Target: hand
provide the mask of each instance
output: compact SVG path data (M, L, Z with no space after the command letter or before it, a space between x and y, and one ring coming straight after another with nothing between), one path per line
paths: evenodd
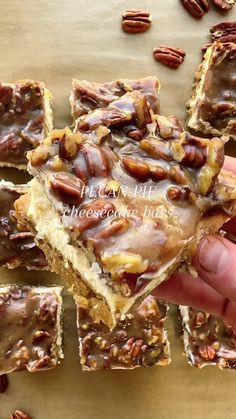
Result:
M155 291L155 295L159 298L165 299L176 304L192 306L194 308L222 316L225 323L232 326L236 331L236 245L221 236L211 235L205 237L199 244L198 251L194 262L199 276L198 278L193 278L190 274L176 273L168 280L160 285ZM224 168L236 174L236 159L228 157L225 160ZM224 230L236 236L236 217L224 225Z

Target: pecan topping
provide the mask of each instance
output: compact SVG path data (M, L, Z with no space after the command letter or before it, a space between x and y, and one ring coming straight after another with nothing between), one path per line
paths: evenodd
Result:
M43 330L39 330L34 333L33 339L33 343L40 342L41 342L50 337L50 335L47 331Z
M197 312L193 320L192 326L196 329L200 327L205 323L206 323L207 317L206 318L206 313L200 311L198 312Z
M122 18L122 27L125 32L134 33L139 33L144 32L149 29L149 28L151 24L152 18L149 12L148 11L138 10L128 10L123 13Z
M67 204L77 205L81 203L83 199L85 191L85 184L82 180L71 174L62 172L55 175L51 177L50 184L52 192L61 199Z
M26 413L21 410L17 409L19 410L17 410L13 413L11 414L10 419L32 419L32 417Z
M68 135L65 133L61 139L61 140L59 144L59 156L64 159L67 160L71 160L74 158L77 153L78 147L78 142L75 141L74 135Z
M0 393L4 393L7 389L9 384L7 375L5 374L1 375L0 376Z
M171 160L171 156L168 144L161 141L157 139L147 138L149 139L143 139L140 143L140 147L148 154L155 158L161 158L168 161Z
M112 203L102 199L98 199L82 207L76 219L76 223L74 227L74 231L77 232L82 233L86 230L90 229L94 227L103 221L109 214L109 212L114 211L115 207Z
M161 45L153 49L153 52L155 60L160 62L172 68L177 69L179 66L184 60L185 55L185 51L182 49L175 47L163 45Z
M90 175L93 177L99 176L106 177L110 174L110 169L108 159L106 155L101 148L100 148L94 144L93 145L86 143L81 148L82 152L84 155Z
M188 12L194 17L199 19L203 17L205 13L206 12L210 9L209 2L208 0L181 0L183 5Z
M228 11L232 9L235 3L235 0L213 0L213 3L222 10L224 11Z
M141 180L144 180L149 178L151 174L151 171L149 167L146 163L132 159L133 158L123 158L122 162L123 162L124 167L128 173Z
M214 348L210 345L206 345L199 347L198 350L199 353L202 358L207 361L211 361L215 358L216 354L216 352Z
M176 186L174 187L170 187L168 190L167 194L168 198L172 200L177 201L181 199L183 195L182 189Z
M221 22L217 24L212 26L210 30L212 41L216 41L216 40L224 43L225 42L235 42L236 40L236 22Z

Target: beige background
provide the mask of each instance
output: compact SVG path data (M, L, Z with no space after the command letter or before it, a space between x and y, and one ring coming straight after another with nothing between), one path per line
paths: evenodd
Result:
M184 119L186 101L189 97L193 74L201 57L200 48L207 40L208 27L221 20L236 20L236 10L225 16L218 14L214 8L200 21L196 21L187 14L178 0L147 0L143 1L105 0L0 0L0 78L5 81L12 81L22 78L30 78L44 81L54 95L55 126L60 127L71 123L68 99L72 77L85 78L96 81L107 81L121 77L132 78L155 74L160 78L162 85L161 97L162 113L175 114ZM176 315L173 311L169 320L169 330L172 346L172 366L130 371L82 373L79 362L75 324L75 315L71 298L65 297L65 361L53 371L32 375L25 373L15 373L10 376L10 386L8 392L0 396L0 419L9 419L10 412L19 407L31 413L34 419L102 419L106 418L121 419L223 419L236 418L236 401L235 396L236 376L233 371L219 371L213 367L200 371L190 368L182 354L182 348L177 329ZM123 9L143 7L151 11L153 18L152 28L147 33L135 36L124 34L120 28L120 17ZM187 53L185 64L176 72L155 62L152 57L152 47L162 43L175 45L185 49ZM44 284L61 282L54 276L18 271L11 272L1 269L0 282L5 283L18 281ZM0 175L19 182L26 177L13 170L5 171L1 170ZM227 148L236 155L235 144Z

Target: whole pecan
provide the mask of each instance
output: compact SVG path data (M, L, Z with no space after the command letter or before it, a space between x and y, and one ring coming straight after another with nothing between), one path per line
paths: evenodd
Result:
M178 68L180 64L184 61L185 53L186 52L182 49L170 46L162 45L159 46L154 48L153 51L154 56L155 60L161 62L169 67L174 68L174 69Z
M232 9L235 3L235 0L213 0L213 3L222 10L224 11L228 11Z
M16 410L15 412L11 414L10 419L32 419L32 417L26 413L21 410Z
M55 196L62 200L64 203L68 204L79 205L83 200L85 192L85 183L80 179L73 175L69 173L63 173L63 172L51 177L50 185L51 189Z
M210 30L212 41L229 42L235 42L236 40L236 23L235 21L233 22L221 22L217 24L212 26Z
M122 27L125 32L134 33L139 33L144 32L149 29L149 28L151 24L152 18L149 12L148 11L138 10L128 10L123 13L122 18Z
M0 376L0 393L4 393L7 389L9 384L7 375L5 374L1 375Z
M206 12L210 9L209 2L208 0L181 0L183 5L188 12L194 17L199 19L203 17L205 13Z
M141 180L145 180L149 178L151 174L151 171L148 165L144 162L135 160L136 159L126 157L122 159L123 164L126 171L133 176Z

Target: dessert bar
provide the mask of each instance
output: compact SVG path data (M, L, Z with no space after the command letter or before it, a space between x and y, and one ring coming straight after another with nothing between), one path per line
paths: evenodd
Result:
M62 308L61 287L50 287L8 286L0 285L0 292L0 375L21 370L27 370L30 372L35 372L50 369L57 365L63 357L61 342L61 314Z
M5 266L11 269L19 267L24 267L28 269L36 269L43 270L48 268L47 262L42 250L38 248L34 241L33 235L25 225L17 220L14 207L14 204L17 199L28 190L28 185L15 185L10 182L6 182L2 180L0 183L0 266Z
M231 326L225 326L221 317L196 310L190 307L184 306L180 306L180 312L183 330L183 337L186 356L190 365L199 368L211 365L217 365L220 369L229 368L233 369L236 368L236 335Z
M205 139L194 136L184 131L180 122L174 117L168 118L153 114L145 97L138 92L131 92L110 104L107 108L95 110L77 120L75 134L68 129L54 131L38 148L30 153L29 171L35 178L31 183L30 194L17 201L17 212L29 225L36 238L38 244L44 251L51 267L63 277L79 300L85 298L90 306L90 315L97 322L101 321L113 328L120 316L131 310L135 303L139 303L184 262L189 263L198 241L205 234L218 230L224 222L235 214L236 206L235 176L223 173L219 176L224 160L224 138ZM96 294L96 298L90 298L90 291Z
M131 369L142 366L147 367L154 365L160 365L165 366L169 364L171 360L170 356L169 343L166 332L163 325L166 318L167 307L164 302L158 301L150 294L132 314L123 315L117 324L114 330L110 331L108 327L102 323L98 324L94 323L86 308L81 308L77 305L77 325L78 329L81 363L84 371L93 371L103 369Z
M29 80L23 80L15 83L0 83L0 166L14 167L18 169L26 169L27 161L27 152L37 147L40 142L45 138L52 129L51 95L49 91L42 82L38 82Z
M193 87L193 93L188 105L188 109L189 117L187 123L188 128L205 135L221 135L226 134L232 139L236 140L236 87L235 83L236 71L236 43L222 43L214 42L207 50L202 63L197 70Z

